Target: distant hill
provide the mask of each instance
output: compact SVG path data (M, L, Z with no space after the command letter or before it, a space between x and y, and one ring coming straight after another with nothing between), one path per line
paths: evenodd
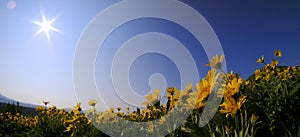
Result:
M24 116L24 114L27 115L35 115L39 113L34 109L36 108L31 108L20 106L21 111ZM7 104L9 103L4 103L0 102L0 111L5 112L6 110Z
M14 102L14 100L7 97L6 97L0 93L0 102Z
M0 93L0 102L3 103L8 104L6 103L14 104L12 103L17 104L15 103L19 102L19 105L25 107L30 108L34 108L34 109L39 105L29 104L31 103L26 103L14 100L5 96Z
M6 107L8 103L11 104L15 104L16 106L17 102L19 102L19 106L21 106L23 111L24 112L30 114L36 114L36 111L35 110L38 105L27 103L22 102L14 100L14 99L9 98L5 96L0 93L0 110ZM66 111L68 111L72 108L66 108L65 107Z

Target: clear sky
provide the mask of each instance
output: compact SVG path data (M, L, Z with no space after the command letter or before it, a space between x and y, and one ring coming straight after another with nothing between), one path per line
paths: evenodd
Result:
M63 1L59 0L44 1L40 0L0 0L0 93L17 100L41 105L42 100L49 100L52 104L64 107L72 107L76 101L72 78L72 64L76 45L81 33L92 18L104 9L119 1L115 0L80 0L76 1L68 0ZM262 66L256 63L257 58L264 54L268 62L272 59L274 50L281 49L284 56L279 60L281 65L298 65L300 56L300 2L296 0L285 1L281 0L252 0L244 1L232 0L228 1L206 0L182 0L187 4L195 9L206 18L214 30L220 41L224 51L228 70L233 70L240 73L243 78L247 78L256 69ZM207 70L205 66L208 60L203 49L194 37L188 31L174 23L162 19L142 18L124 24L111 33L98 53L95 69L97 85L106 89L100 92L113 107L117 101L111 101L112 92L111 87L110 66L115 53L125 41L136 35L147 32L160 32L170 35L183 43L191 53L197 64L200 76L204 76ZM168 86L174 85L179 87L180 83L179 73L174 63L164 56L154 53L141 56L132 64L130 72L130 84L139 95L146 95L150 89L148 81L150 76L154 73L161 73L165 75ZM54 19L51 25L60 31L49 31L49 40L43 31L35 36L40 27L36 22L43 22L43 13L47 21Z

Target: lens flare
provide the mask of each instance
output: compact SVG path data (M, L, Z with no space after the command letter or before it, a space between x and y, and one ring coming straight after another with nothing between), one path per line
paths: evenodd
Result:
M34 36L36 36L42 32L44 32L49 42L50 42L50 31L54 31L58 32L60 31L56 28L52 26L52 22L53 24L56 20L56 17L51 19L52 20L48 21L47 20L43 12L42 13L42 20L41 22L35 21L32 22L34 23L40 27L40 29L36 32Z

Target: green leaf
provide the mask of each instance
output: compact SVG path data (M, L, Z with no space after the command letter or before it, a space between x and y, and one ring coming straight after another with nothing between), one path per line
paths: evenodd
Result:
M244 137L247 137L248 136L248 132L250 125L249 123L246 129Z
M291 96L295 96L295 95L298 91L299 93L300 83L298 83L297 86L296 86L292 89L290 93L291 93Z
M243 137L244 136L243 132L244 133L242 129L240 132L239 130L239 137Z
M297 136L300 137L300 127L299 125Z
M234 130L234 135L235 137L239 137L236 130Z

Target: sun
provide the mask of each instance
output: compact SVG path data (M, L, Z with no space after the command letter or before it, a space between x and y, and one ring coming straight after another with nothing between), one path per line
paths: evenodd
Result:
M52 22L53 24L56 20L56 17L51 19L52 20L48 21L47 20L43 12L42 13L42 20L41 22L35 21L32 22L34 23L40 27L40 29L36 32L34 36L36 36L42 32L44 32L49 42L50 42L50 31L60 32L58 31L61 31L56 28L52 26Z

